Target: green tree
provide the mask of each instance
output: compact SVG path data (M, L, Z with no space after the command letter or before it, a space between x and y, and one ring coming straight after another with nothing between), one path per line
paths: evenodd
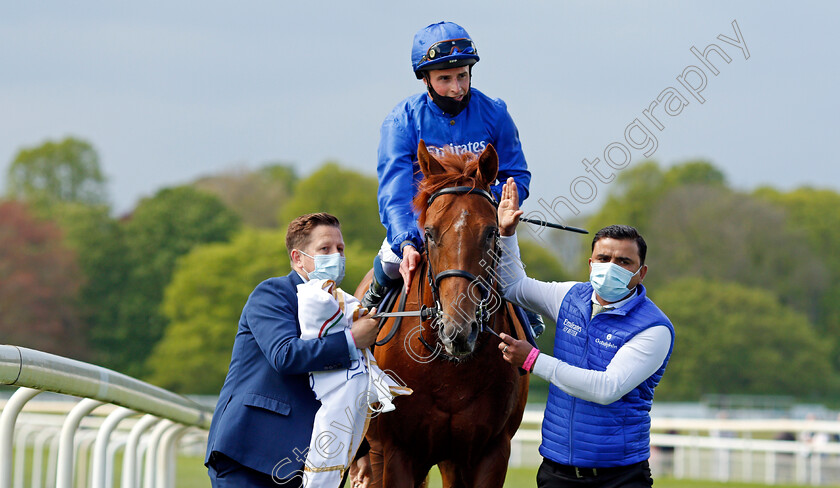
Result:
M283 207L290 198L298 178L293 167L281 164L272 164L255 171L235 170L200 179L193 184L198 188L213 194L220 198L226 206L236 212L245 224L260 228L278 228L278 217Z
M781 304L771 292L731 283L723 283L694 278L686 278L674 282L665 287L651 289L652 298L674 324L676 332L675 344L670 362L657 392L657 399L695 401L705 394L779 394L803 397L821 397L833 386L828 347L815 332L805 315Z
M66 245L75 252L84 281L79 292L77 305L83 321L87 326L89 343L92 350L92 361L99 365L110 368L118 367L125 341L121 334L121 307L123 298L131 293L132 284L129 279L130 270L122 228L116 220L110 217L107 206L65 203L53 206L51 213L62 229Z
M607 225L620 224L632 225L644 234L650 215L650 210L665 190L665 177L663 172L656 162L647 161L622 171L610 185L609 193L606 200L599 211L590 218L586 224L588 229L593 233Z
M299 181L299 177L296 170L291 164L276 162L264 165L258 172L259 174L263 175L271 181L282 185L286 194L291 195L294 191L295 187Z
M594 232L609 224L625 224L635 226L645 238L649 247L648 264L652 268L646 280L653 288L684 276L697 276L715 280L732 281L773 291L785 303L793 306L816 321L820 310L819 303L827 287L827 274L811 257L811 247L788 224L787 214L777 205L758 198L733 191L727 187L725 177L721 171L706 161L691 161L662 170L656 163L646 162L621 173L611 187L609 196L601 210L590 219L587 225Z
M833 343L833 355L835 367L840 368L840 256L837 252L840 247L840 212L835 211L840 207L840 194L831 190L823 190L805 187L785 193L769 188L761 188L754 193L757 197L781 206L787 213L786 229L810 245L811 251L808 257L814 265L820 267L829 277L829 283L821 297L819 305L814 308L814 324Z
M378 250L381 245L385 232L379 220L376 196L378 185L376 178L364 175L354 171L342 168L338 164L330 162L324 165L308 177L300 181L296 186L293 197L282 210L280 220L284 227L293 219L304 214L316 212L327 212L336 216L341 222L344 240L347 245L358 245L365 249Z
M705 161L689 161L671 167L666 170L664 174L663 184L666 189L684 185L702 185L714 187L725 187L727 184L725 174L709 162Z
M57 202L77 202L91 204L103 204L107 199L105 184L106 179L101 170L99 157L92 145L85 141L70 136L58 142L48 141L39 146L20 150L12 162L8 172L7 192L10 197L48 206Z
M366 248L357 243L346 245L345 251L346 263L346 270L345 277L340 285L341 288L348 293L355 294L356 289L372 266L373 260L376 255L378 250Z
M63 244L60 228L52 222L37 220L24 203L12 201L0 202L0 336L3 342L79 359L87 359L84 326L75 307L76 295L82 283L74 253Z
M198 244L228 241L240 227L239 218L216 197L188 186L160 190L155 196L141 201L133 213L124 223L124 235L130 269L128 279L129 287L121 301L120 321L114 333L124 344L118 354L117 369L133 376L144 376L146 372L144 365L149 354L162 335L166 322L160 310L164 289L170 281L177 259L187 253Z
M262 281L270 277L286 275L290 269L284 242L286 232L244 229L229 243L216 243L197 246L179 261L170 284L166 288L162 309L169 324L161 341L157 343L148 365L151 372L150 381L163 387L186 393L216 394L220 390L229 366L232 348L242 309L251 291Z
M524 239L519 240L520 254L526 272L529 277L542 281L567 281L571 279L558 260L549 250L534 241Z
M771 291L784 303L815 318L814 312L827 285L825 270L814 260L808 242L787 228L785 212L776 206L750 196L736 193L721 187L702 185L688 185L673 190L663 197L652 212L648 231L645 235L649 248L647 263L651 269L646 280L654 288L662 288L668 281L688 276L701 277L718 281L730 281Z
M611 184L609 195L600 210L588 220L587 225L592 233L608 225L617 224L631 225L636 228L644 235L649 227L653 209L665 194L677 188L688 185L699 185L715 187L726 187L726 182L724 174L710 163L703 161L691 161L676 165L663 171L656 162L647 161L621 172Z

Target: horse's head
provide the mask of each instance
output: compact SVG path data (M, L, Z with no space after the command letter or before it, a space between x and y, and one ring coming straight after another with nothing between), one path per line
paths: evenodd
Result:
M439 314L435 324L440 340L448 354L456 358L467 356L474 350L489 295L495 263L495 253L498 235L496 207L489 191L498 171L498 156L490 144L477 158L472 152L459 155L444 153L438 158L430 154L421 139L418 149L419 165L424 176L414 203L421 212L419 222L424 230L432 291L439 303Z

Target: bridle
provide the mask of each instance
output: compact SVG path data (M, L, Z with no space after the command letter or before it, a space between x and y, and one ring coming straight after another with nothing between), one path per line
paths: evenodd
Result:
M480 331L488 331L497 335L489 326L490 318L492 314L489 309L492 301L491 291L495 288L495 270L491 268L489 279L483 279L466 270L458 269L450 269L434 274L429 254L429 247L428 243L429 237L427 232L424 244L424 250L427 266L427 277L432 294L434 314L430 318L439 319L444 316L440 302L439 286L443 279L456 277L466 279L472 284L474 283L481 290L481 299L476 306L475 319ZM430 196L427 202L427 208L431 206L435 199L442 195L467 195L472 194L480 196L488 200L497 209L498 203L491 193L482 189L466 186L455 186L441 189ZM496 226L492 252L493 257L498 256L499 244L498 217L496 215ZM432 350L431 346L420 335L420 339L427 348ZM495 266L495 259L491 259L488 266Z
M424 241L424 250L425 260L424 264L427 268L427 277L434 305L430 307L426 306L423 297L422 287L418 290L420 309L415 311L405 311L406 295L397 291L401 296L397 312L390 312L378 313L375 317L387 318L392 316L396 319L386 337L374 344L381 347L390 341L396 334L403 317L418 317L421 324L430 320L435 322L444 316L440 302L439 287L441 281L446 278L457 277L467 279L470 283L474 283L480 288L482 297L476 308L475 319L479 326L480 332L488 332L498 337L499 335L489 323L493 314L490 308L492 292L496 284L495 270L491 268L489 280L484 280L468 271L459 269L451 269L435 274L432 268L428 248L429 237L427 232ZM490 192L478 188L466 186L442 188L430 196L427 202L427 209L437 197L448 194L457 195L475 194L488 200L497 209L498 203ZM490 264L494 267L499 251L498 214L496 216L496 227ZM458 362L458 359L436 350L421 335L417 338L431 352L442 355L448 359ZM393 303L386 297L385 302ZM389 293L388 297L393 296Z

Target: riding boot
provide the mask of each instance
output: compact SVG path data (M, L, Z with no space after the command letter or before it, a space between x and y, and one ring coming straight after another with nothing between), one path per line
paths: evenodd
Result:
M369 289L365 293L361 301L361 307L366 308L369 310L376 306L379 306L380 302L384 299L389 289L389 287L379 283L374 273Z
M535 338L539 337L545 330L545 325L541 315L534 312L528 309L523 307L523 309L530 323Z

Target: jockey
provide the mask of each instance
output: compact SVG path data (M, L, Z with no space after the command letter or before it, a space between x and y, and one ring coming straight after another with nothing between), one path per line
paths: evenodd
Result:
M471 68L479 59L477 49L466 30L453 22L440 22L423 28L415 34L411 54L412 66L416 77L423 80L427 92L407 97L393 109L383 122L378 153L378 199L380 219L387 231L386 239L374 261L374 278L362 301L362 307L372 308L381 301L389 289L398 285L401 276L408 290L424 244L417 222L418 215L412 205L422 175L416 157L418 143L422 139L433 154L446 151L460 153L467 151L478 154L489 144L493 145L499 156L498 181L503 182L512 176L516 182L522 202L527 198L531 176L522 151L517 129L503 100L489 97L471 86ZM539 316L528 314L537 335L545 329ZM499 200L502 183L497 182L490 190Z

